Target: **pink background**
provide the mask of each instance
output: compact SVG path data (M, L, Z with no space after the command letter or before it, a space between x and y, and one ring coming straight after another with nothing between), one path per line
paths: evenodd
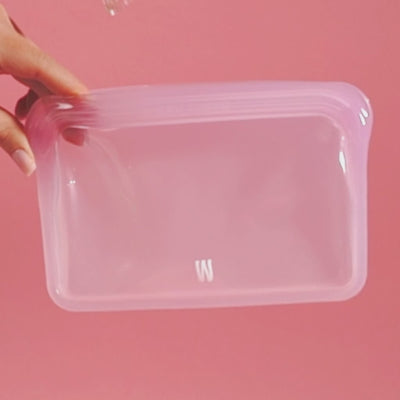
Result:
M239 309L74 314L63 311L52 304L46 292L35 182L22 176L5 154L0 153L0 400L31 399L73 400L184 399L358 400L373 399L398 400L400 396L400 228L400 184L398 174L400 166L400 138L397 120L400 87L399 24L400 4L397 0L279 1L257 0L137 0L118 17L109 17L98 0L5 0L8 11L30 37L79 75L90 88L143 83L260 79L343 80L357 84L371 98L375 113L375 124L370 151L369 180L369 279L364 291L357 298L344 303L264 307ZM10 109L24 90L8 77L0 77L0 104Z

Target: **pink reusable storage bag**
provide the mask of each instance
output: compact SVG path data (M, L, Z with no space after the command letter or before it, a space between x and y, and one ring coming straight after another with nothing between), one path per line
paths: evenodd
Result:
M95 91L82 100L48 96L37 103L29 116L27 130L37 161L37 176L48 290L55 303L68 310L105 310L208 307L343 300L355 295L364 285L367 267L366 168L372 117L368 100L358 89L346 83L288 82L252 82L128 87ZM83 145L71 143L71 137L76 143L83 134Z

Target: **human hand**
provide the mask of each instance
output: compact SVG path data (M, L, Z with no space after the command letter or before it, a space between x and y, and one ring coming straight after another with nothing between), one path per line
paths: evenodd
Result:
M11 157L26 175L30 175L36 169L33 152L30 147L21 121L25 118L34 102L40 97L50 94L67 95L79 95L87 92L87 88L70 72L64 67L57 63L54 59L44 52L33 42L24 36L20 29L9 17L4 7L0 3L0 74L8 74L29 88L27 94L18 101L15 110L15 116L0 106L0 145Z

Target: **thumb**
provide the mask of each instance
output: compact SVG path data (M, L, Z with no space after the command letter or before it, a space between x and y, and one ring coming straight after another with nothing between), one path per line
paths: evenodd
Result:
M20 122L15 119L8 111L0 107L0 145L11 157L22 171L28 176L32 174L36 167L33 154L26 136L23 131L23 128Z

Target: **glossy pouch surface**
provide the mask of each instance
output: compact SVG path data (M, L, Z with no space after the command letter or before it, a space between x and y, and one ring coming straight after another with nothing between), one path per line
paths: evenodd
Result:
M356 294L365 282L367 266L366 173L368 145L372 122L371 110L367 99L359 90L345 83L253 82L129 87L95 91L81 100L53 97L44 98L35 105L27 121L27 131L37 159L37 177L48 290L57 305L70 310L107 310L233 306L337 300L344 300Z

